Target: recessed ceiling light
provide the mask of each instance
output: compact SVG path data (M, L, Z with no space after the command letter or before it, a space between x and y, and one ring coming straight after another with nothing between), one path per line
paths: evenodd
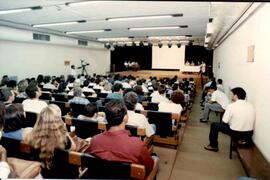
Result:
M111 31L111 29L103 29L99 30L92 30L78 31L71 31L65 33L67 34L77 34L92 33L98 33L102 32Z
M184 15L182 14L174 14L170 15L160 15L144 16L138 16L126 17L122 17L108 18L105 20L110 21L119 21L134 20L141 20L156 19L162 19L167 18L180 17Z
M8 14L17 13L25 12L33 10L39 10L43 8L40 6L33 6L35 7L24 8L16 9L2 10L0 11L0 15L4 14Z
M32 26L34 27L47 27L54 26L69 25L81 23L85 23L87 21L83 20L79 20L81 21L74 21L66 22L52 23L40 24L36 24Z
M149 30L167 30L174 29L178 29L181 27L177 26L170 26L166 27L147 27L133 28L128 28L128 30L133 31Z

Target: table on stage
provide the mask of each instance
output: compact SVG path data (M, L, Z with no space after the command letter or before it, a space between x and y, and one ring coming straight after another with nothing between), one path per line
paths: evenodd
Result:
M200 72L200 66L183 66L181 70L181 72L190 72L195 73L193 72L198 73Z

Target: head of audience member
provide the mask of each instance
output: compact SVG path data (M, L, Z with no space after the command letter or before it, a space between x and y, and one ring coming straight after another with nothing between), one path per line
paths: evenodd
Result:
M58 93L64 93L66 89L67 84L65 82L61 82L59 85L58 89Z
M56 105L52 104L50 104L41 111L35 124L34 129L33 127L30 143L35 149L39 149L40 151L39 157L42 161L42 166L49 169L51 167L52 163L52 159L54 154L54 150L57 149L64 149L66 144L66 136L67 130L65 125L61 117L61 112L60 108Z
M218 79L217 82L218 84L222 84L223 82L223 80L222 79Z
M6 86L8 81L9 81L9 79L7 75L4 75L2 78L1 83L0 87L1 85L1 87Z
M41 74L40 73L37 77L37 82L38 84L42 84L44 80L44 76Z
M208 92L212 93L217 90L217 88L216 83L211 83L211 85L209 86L207 90Z
M25 121L25 113L23 107L23 105L19 103L14 103L16 104L12 104L6 108L6 113L4 117L5 124L4 125L4 132L6 133L15 131L19 130L23 128L23 121Z
M85 87L88 87L90 83L90 81L89 80L85 80L83 83L84 88Z
M129 93L125 94L124 99L125 104L127 108L127 109L132 111L135 110L136 105L138 102L138 97L136 93L134 92L127 92Z
M144 96L144 93L142 87L137 85L137 87L136 85L133 89L135 93L139 96Z
M6 110L5 106L3 102L0 102L0 140L2 136L2 131L4 127L4 118L6 111Z
M41 95L42 93L39 87L38 87L36 82L35 81L31 81L33 82L30 82L28 86L25 90L25 91L27 95L30 99L38 99Z
M1 88L0 99L1 100L6 104L10 104L14 101L15 97L15 95L13 91L12 91L8 88L3 88L2 90Z
M153 85L153 90L156 91L158 91L159 85L159 84L160 83L157 82L153 83L152 87Z
M17 91L17 82L14 80L9 80L7 83L7 88L11 89L9 90L13 90Z
M166 86L162 84L161 84L158 89L158 91L160 95L164 95L166 91Z
M245 100L246 98L246 93L244 89L240 87L235 87L237 88L234 88L231 90L233 94L232 99L233 103L234 102L240 99L241 100Z
M84 109L85 109L84 114L86 116L90 118L95 117L97 115L98 111L98 109L96 103L90 103L86 105Z
M173 92L174 91L178 90L179 85L177 84L173 84L172 87Z
M109 101L105 106L105 111L106 119L108 124L107 124L109 128L109 131L124 129L125 129L125 124L128 122L127 109L123 101L121 100L117 100L116 99Z
M76 79L73 84L74 89L76 87L80 87L81 85L81 83L80 79Z
M50 83L51 81L51 77L50 76L46 76L45 75L44 80L45 85L46 83Z
M24 79L24 80L19 81L18 85L18 89L19 93L25 92L26 87L27 89L28 84L27 80Z
M75 65L71 65L71 69L75 69Z
M111 91L112 87L111 83L106 82L104 85L104 90L107 91Z
M185 98L182 92L178 90L175 91L174 90L171 96L171 101L176 104L181 104L181 105L185 103Z
M122 88L123 88L122 84L118 83L117 83L113 85L112 90L114 93L122 93Z
M80 87L76 87L73 89L74 97L82 97L82 93L83 93L81 88Z

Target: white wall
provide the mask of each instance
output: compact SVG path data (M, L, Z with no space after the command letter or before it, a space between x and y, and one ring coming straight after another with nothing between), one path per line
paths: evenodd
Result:
M64 66L64 61L67 60L76 66L80 66L80 59L84 59L91 64L87 68L88 73L90 74L94 73L103 74L110 70L110 51L104 48L95 49L83 48L59 45L47 44L42 44L27 42L6 41L0 40L0 76L5 74L10 75L16 75L20 79L28 77L35 77L39 74L50 75L65 75L69 74L70 70L70 66ZM78 74L80 71L78 69Z
M182 69L183 65L184 67L185 55L185 47L183 44L180 49L178 47L174 45L170 48L168 48L168 46L163 45L162 49L157 46L153 46L152 49L152 69Z
M269 139L270 135L270 58L270 51L269 47L270 37L270 4L266 4L257 11L237 30L214 51L214 67L216 78L223 78L226 92L229 96L229 87L233 88L237 86L243 87L247 92L248 100L255 106L256 112L256 119L254 139L255 143L270 163L270 143ZM247 48L251 45L255 45L255 59L253 63L247 62ZM218 68L218 64L220 64L220 68Z

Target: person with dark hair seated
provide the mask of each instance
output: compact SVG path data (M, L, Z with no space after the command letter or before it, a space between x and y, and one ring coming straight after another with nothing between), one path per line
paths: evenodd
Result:
M15 80L9 80L7 83L7 88L11 90L14 94L16 96L18 94L18 90L17 83Z
M127 109L123 101L119 100L112 100L105 105L105 112L109 128L108 131L104 132L93 137L91 141L91 145L87 151L91 154L105 160L112 161L134 163L141 164L145 166L146 171L147 175L153 169L154 161L150 155L145 144L137 137L131 137L129 131L125 130L125 126L128 121Z
M24 79L24 80L19 81L18 86L18 95L15 97L22 98L27 98L27 96L25 92L26 87L27 89L28 84L27 80Z
M85 108L84 113L78 116L78 119L83 119L92 121L105 122L106 122L105 117L105 116L104 112L98 112L98 109L96 103L90 103L85 106Z
M217 89L216 84L214 83L208 88L208 92L211 96L208 102L205 103L204 108L203 118L200 119L200 122L204 123L208 122L208 121L210 110L217 112L224 112L226 108L229 103L229 100L226 95L222 92L218 90Z
M83 86L82 91L84 92L88 92L95 93L95 91L91 88L89 88L90 81L89 80L85 80L83 83Z
M158 89L159 95L153 96L151 101L155 103L165 102L169 102L169 100L170 99L166 98L166 86L162 84L161 84Z
M156 133L155 132L156 126L153 124L150 125L147 119L144 115L139 113L135 113L135 108L138 101L138 97L136 93L132 92L128 92L124 97L124 101L128 110L128 120L127 124L130 125L136 126L138 127L145 128L146 132L146 136L149 137Z
M8 177L10 173L10 168L7 162L7 153L5 148L0 145L0 176L1 180L3 178L8 178ZM5 111L6 111L4 103L0 102L0 141L2 137L2 132L4 125L4 121Z
M23 121L25 121L25 115L22 104L16 103L18 104L11 104L11 105L7 107L5 116L4 117L5 124L4 125L4 130L3 137L5 137L15 139L20 141L24 140L25 142L29 142L30 134L32 130L32 128L31 127L23 128Z
M47 107L47 103L44 101L39 100L39 98L41 95L41 91L39 87L38 87L36 82L34 81L31 81L25 91L29 99L27 99L22 102L24 109L24 111L32 112L36 113L40 113L43 108L46 107Z
M112 89L113 93L108 94L107 98L110 99L116 99L123 100L123 90L122 92L123 87L122 84L118 83L117 83L113 85Z
M54 90L58 88L56 86L52 84L52 80L50 76L45 76L44 78L44 82L45 84L43 86L44 89L50 89Z
M145 101L147 100L145 96L144 97L144 93L142 87L137 85L137 87L136 85L133 89L135 93L136 93L138 97L138 101L140 102Z
M219 150L218 147L218 133L220 132L231 135L235 131L237 131L239 136L241 136L241 131L246 137L244 138L250 140L251 142L251 137L253 133L254 126L255 120L255 110L251 103L245 101L246 95L246 93L244 89L240 87L237 87L231 90L233 94L232 99L233 103L229 104L227 107L222 120L224 123L222 124L218 122L215 122L211 124L210 132L209 134L209 138L210 144L204 147L207 150L213 151L217 152Z
M2 90L1 88L0 95L0 100L3 101L6 107L10 105L15 99L15 95L13 91L12 91L8 88L3 88Z

